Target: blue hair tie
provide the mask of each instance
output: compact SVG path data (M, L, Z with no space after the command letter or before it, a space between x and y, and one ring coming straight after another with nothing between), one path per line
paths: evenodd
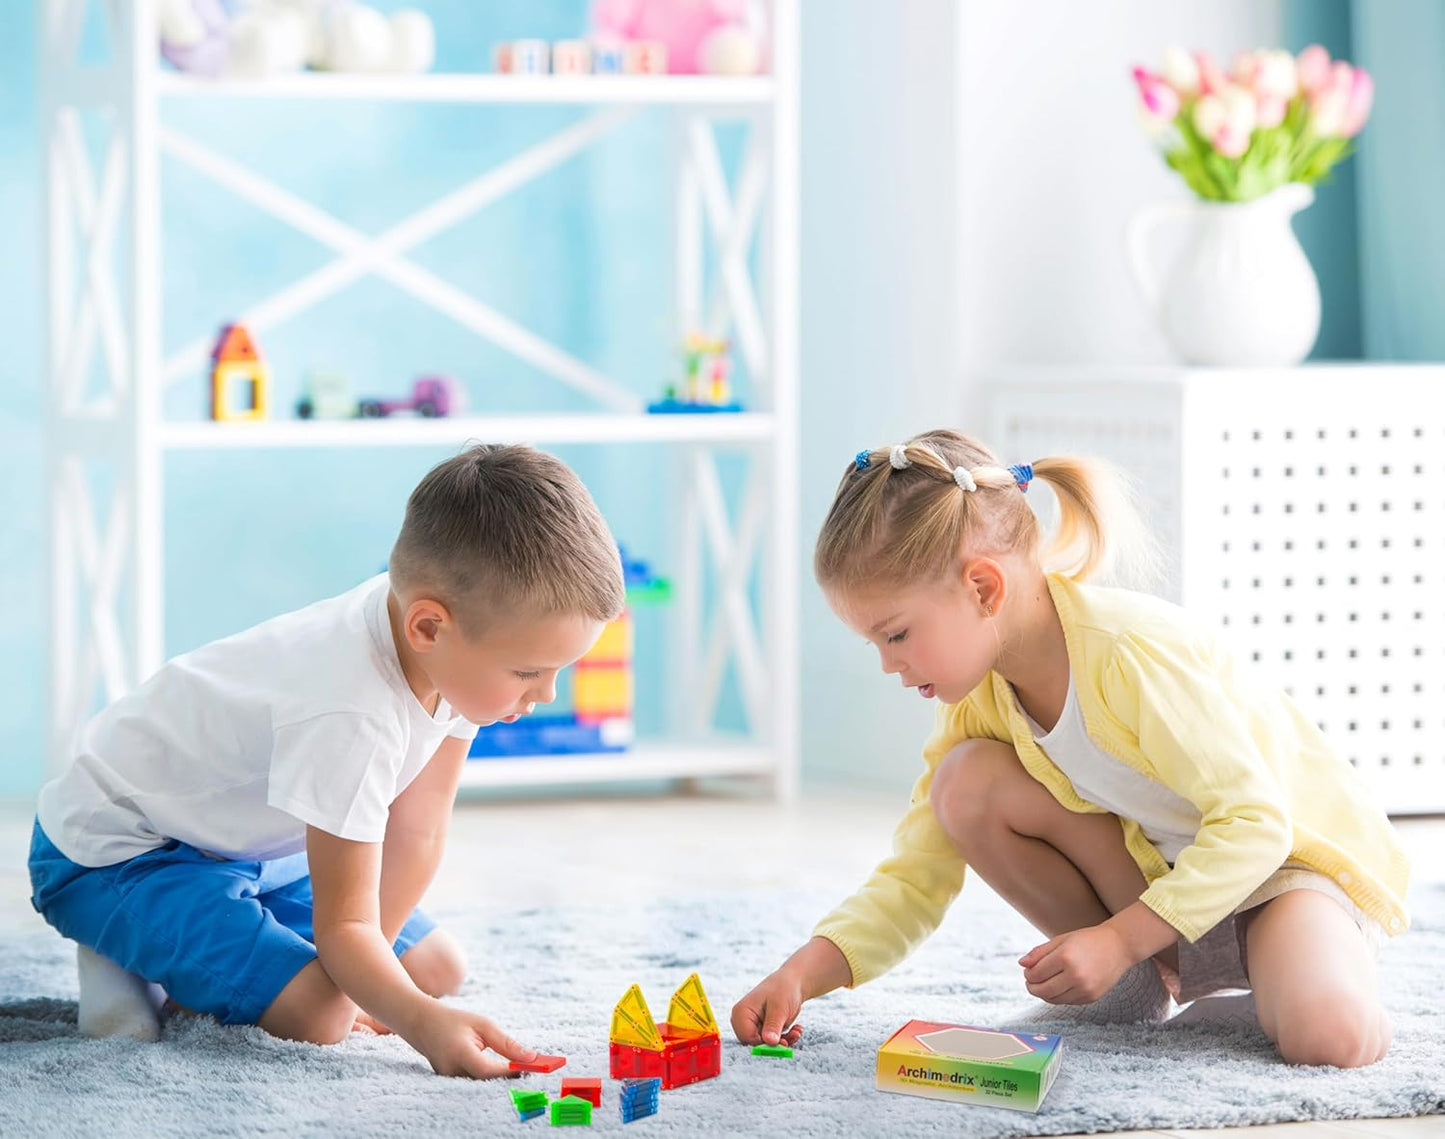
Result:
M1009 472L1014 478L1021 491L1026 493L1029 485L1035 476L1032 464L1025 463L1008 467Z
M861 471L867 469L870 465L870 450L864 449L857 452L854 459L854 463L856 471Z

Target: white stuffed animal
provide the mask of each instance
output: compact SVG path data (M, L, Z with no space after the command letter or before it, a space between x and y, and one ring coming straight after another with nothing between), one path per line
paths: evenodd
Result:
M414 73L429 70L435 55L434 29L428 16L415 9L401 10L390 17L353 0L169 0L158 0L157 18L163 56L181 70L211 76L259 78L306 68L344 72L381 72Z
M429 70L434 60L435 48L434 28L428 16L416 9L400 10L389 17L377 10L355 0L266 0L271 4L295 11L307 22L307 64L314 69L353 73L417 73Z

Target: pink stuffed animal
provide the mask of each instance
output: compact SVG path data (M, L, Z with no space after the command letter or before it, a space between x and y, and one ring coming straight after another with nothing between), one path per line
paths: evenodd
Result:
M593 10L594 32L599 40L656 41L666 46L668 71L674 74L719 73L750 74L757 71L762 61L761 33L752 20L752 7L747 0L597 0Z

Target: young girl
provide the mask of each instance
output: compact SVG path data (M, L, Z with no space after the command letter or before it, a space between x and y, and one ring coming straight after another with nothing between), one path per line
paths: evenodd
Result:
M941 705L910 805L895 833L893 852L858 891L818 924L811 939L734 1007L731 1024L742 1043L796 1043L802 1002L840 987L864 984L895 966L933 931L961 887L966 863L1049 939L1020 958L1027 991L1056 1007L1049 1014L1142 1024L1167 1018L1171 992L1182 1004L1223 988L1252 989L1257 1021L1287 1062L1348 1067L1375 1063L1389 1048L1390 1024L1377 998L1374 956L1380 940L1404 931L1407 864L1390 824L1359 777L1286 697L1242 673L1212 636L1174 606L1141 594L1082 584L1111 564L1111 543L1138 522L1120 484L1104 464L1078 458L1050 458L1007 469L980 443L941 429L887 449L859 452L841 482L815 551L815 573L836 615L879 650L883 670ZM1058 534L1041 557L1039 526L1023 495L1033 477L1048 482L1060 503Z

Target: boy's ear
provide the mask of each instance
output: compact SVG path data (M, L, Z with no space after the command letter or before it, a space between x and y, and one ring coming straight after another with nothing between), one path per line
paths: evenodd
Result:
M404 621L404 631L409 645L417 653L426 653L435 648L442 629L453 623L449 611L445 605L433 598L423 597L413 601L408 607Z

